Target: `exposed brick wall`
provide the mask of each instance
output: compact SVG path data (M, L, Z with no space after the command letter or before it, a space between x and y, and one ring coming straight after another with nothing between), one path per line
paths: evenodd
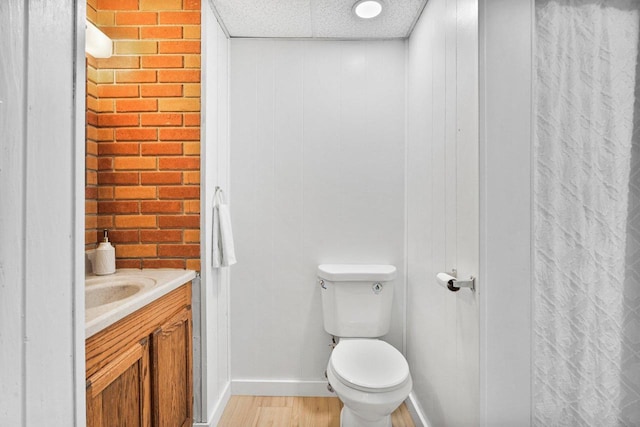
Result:
M97 220L98 214L97 209L98 189L97 184L98 154L97 141L98 137L97 118L98 95L97 92L97 75L96 60L87 54L86 67L86 76L87 80L86 89L86 152L85 165L86 177L85 200L85 249L91 249L96 246L97 238ZM87 3L87 19L95 24L97 13L95 6L97 0L89 0Z
M200 269L199 257L200 105L200 0L96 0L96 25L114 40L114 57L96 60L97 97L96 101L97 117L96 136L98 153L97 164L97 229L108 228L116 248L117 268L147 268L170 267Z

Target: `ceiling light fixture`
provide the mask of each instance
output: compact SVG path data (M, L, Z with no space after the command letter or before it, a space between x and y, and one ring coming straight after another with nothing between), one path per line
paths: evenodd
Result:
M382 5L380 1L374 0L360 0L354 4L353 9L354 13L360 18L365 19L369 19L377 17L382 11Z

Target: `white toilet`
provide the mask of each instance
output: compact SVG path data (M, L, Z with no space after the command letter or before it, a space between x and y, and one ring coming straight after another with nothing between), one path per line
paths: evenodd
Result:
M396 267L389 265L367 265L325 264L318 267L318 281L321 287L324 327L326 331L340 340L332 353L328 364L327 375L330 385L344 404L341 414L341 427L391 427L391 414L408 396L412 388L412 382L407 362L402 354L390 344L378 339L389 332L393 294L393 280L396 274Z

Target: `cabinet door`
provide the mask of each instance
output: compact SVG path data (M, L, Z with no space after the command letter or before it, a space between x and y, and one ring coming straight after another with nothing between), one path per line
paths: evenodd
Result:
M87 427L151 427L151 410L149 363L149 340L146 338L124 351L117 357L98 371L87 380L86 398L87 402Z
M192 404L192 336L191 309L187 307L153 333L152 370L154 426L161 427L175 427L192 426Z

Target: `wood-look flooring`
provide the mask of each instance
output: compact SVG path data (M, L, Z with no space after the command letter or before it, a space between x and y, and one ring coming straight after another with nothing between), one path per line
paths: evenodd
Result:
M226 406L218 427L339 427L342 402L336 397L276 397L254 396L232 396ZM392 415L392 427L415 427L407 408L404 402Z

